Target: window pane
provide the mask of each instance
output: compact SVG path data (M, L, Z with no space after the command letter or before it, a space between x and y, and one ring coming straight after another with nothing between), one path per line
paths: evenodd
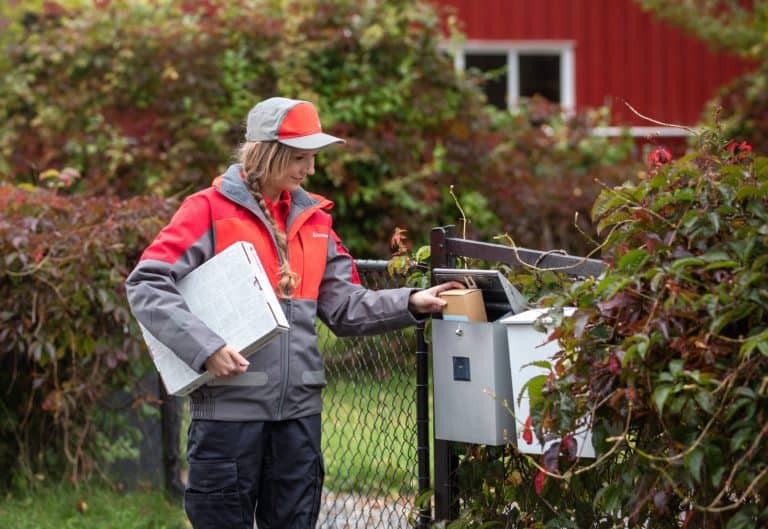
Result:
M554 103L560 103L560 91L561 87L560 70L560 55L533 55L519 54L519 73L520 97L531 97L537 94L544 97Z
M465 57L465 69L475 69L485 73L493 73L492 77L485 82L483 86L484 91L488 99L489 103L501 109L507 109L507 54L503 53L486 53L466 52Z

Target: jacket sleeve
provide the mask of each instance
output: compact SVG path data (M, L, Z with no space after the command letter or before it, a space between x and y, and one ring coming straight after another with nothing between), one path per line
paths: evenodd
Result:
M353 259L342 244L340 239L332 229L328 241L328 254L325 272L320 288L318 302L318 316L337 336L368 335L399 329L413 325L418 321L408 309L409 296L415 289L405 288L373 290L367 289L359 284Z
M172 350L196 371L201 372L205 362L210 355L225 344L224 340L191 313L175 283L215 254L215 248L209 201L199 193L189 197L184 201L169 223L144 252L139 262L126 280L127 295L131 311L139 322L157 339Z

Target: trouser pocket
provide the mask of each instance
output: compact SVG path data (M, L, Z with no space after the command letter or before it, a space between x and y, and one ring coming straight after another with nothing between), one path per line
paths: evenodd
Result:
M184 504L186 513L194 529L246 528L252 529L253 525L252 515L246 516L242 507L240 491L238 489L238 473L235 461L229 460L210 460L200 461L190 460L189 465L189 477L184 496Z

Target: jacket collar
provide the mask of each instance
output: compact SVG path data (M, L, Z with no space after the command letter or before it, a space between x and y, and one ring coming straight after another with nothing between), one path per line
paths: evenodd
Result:
M242 178L242 164L232 164L223 175L215 179L213 185L222 195L236 203L250 210L269 227L269 223L264 214L246 186ZM289 232L293 223L300 217L304 218L305 211L318 209L329 210L333 208L333 202L319 195L309 193L300 187L291 194L291 208L286 221L286 228Z

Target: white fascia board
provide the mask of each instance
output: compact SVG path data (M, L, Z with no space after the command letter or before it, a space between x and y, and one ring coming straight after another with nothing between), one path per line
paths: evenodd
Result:
M465 51L493 51L506 52L511 50L522 51L533 53L539 52L544 53L561 52L567 49L573 49L576 43L571 40L467 40L455 47Z
M658 126L660 127L642 126L606 126L604 127L596 127L592 130L592 134L596 136L615 137L628 133L633 137L687 137L692 135L696 132L692 129Z

